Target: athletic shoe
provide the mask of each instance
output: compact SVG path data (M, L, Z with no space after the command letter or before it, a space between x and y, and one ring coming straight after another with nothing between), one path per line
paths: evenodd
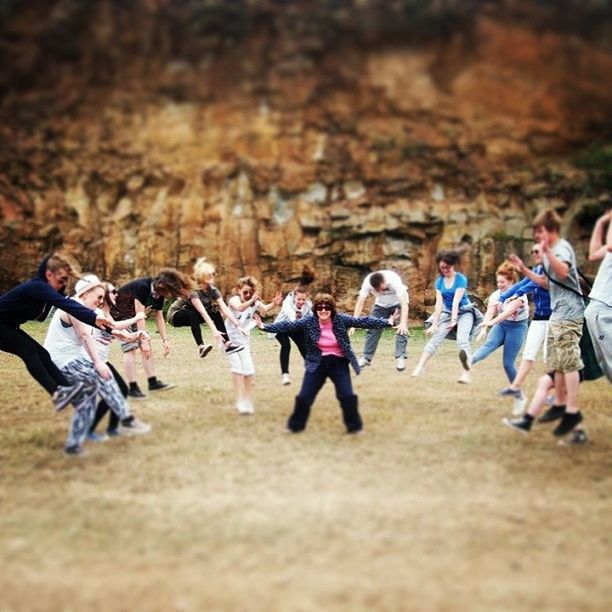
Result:
M517 419L513 419L503 418L502 423L508 427L524 434L528 434L530 430L533 421L529 420L524 417Z
M213 346L211 345L203 344L198 347L198 351L200 358L204 358L210 353L213 348Z
M521 389L515 389L511 387L506 387L499 391L499 395L503 397L512 397L518 399L523 397L523 395Z
M577 428L572 431L570 435L565 438L558 441L558 444L564 446L578 445L586 443L588 441L588 437L585 431L581 428Z
M242 351L245 347L243 346L232 344L231 343L226 346L225 351L227 355L229 355Z
M527 399L522 393L520 397L514 399L512 413L515 416L520 416L525 412L525 408L527 403Z
M107 429L106 433L109 438L119 437L123 435L120 429L118 428L114 428L116 429Z
M167 390L171 389L175 387L175 385L171 383L164 383L158 379L153 382L154 383L149 383L148 387L149 391L160 391Z
M463 368L465 371L469 371L471 367L471 360L467 353L463 348L459 353L459 358Z
M128 397L131 399L138 400L142 400L147 398L147 395L143 393L142 392L138 386L137 385L134 389L130 388L128 392Z
M283 373L281 379L281 384L284 385L289 385L291 382L290 377L288 373Z
M81 390L83 386L83 382L77 382L72 385L66 386L58 386L52 397L53 404L56 411L60 411L66 407Z
M553 431L553 435L556 437L560 437L565 435L572 431L583 419L582 414L578 411L577 413L569 413L565 412L559 424Z
M147 434L152 430L150 425L139 420L135 418L133 419L122 423L120 427L121 433L125 433L127 435L132 435Z
M254 413L254 408L250 401L246 400L240 400L236 402L236 407L239 413L245 415Z
M360 368L364 368L369 366L372 364L371 363L368 359L363 356L361 356L358 360L358 366L359 364Z
M87 434L87 440L95 442L103 442L107 440L107 436L99 434L95 432L91 432Z
M565 413L565 405L552 405L538 420L539 423L546 423L555 421L563 417Z
M457 382L461 384L470 384L471 382L471 375L469 371L464 371L459 377Z
M71 457L75 457L84 456L86 453L84 449L79 445L73 445L69 446L66 446L63 451L65 456Z
M396 358L396 368L398 371L402 371L405 370L405 358L403 357L400 357Z

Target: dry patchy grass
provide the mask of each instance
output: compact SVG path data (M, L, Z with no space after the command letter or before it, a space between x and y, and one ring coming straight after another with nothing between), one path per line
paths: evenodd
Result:
M454 343L447 342L432 362L425 378L416 381L393 370L391 334L384 337L372 367L354 379L366 428L364 436L344 436L337 404L329 384L318 397L307 432L299 436L283 435L284 424L302 375L296 350L292 352L293 385L279 386L278 344L256 333L253 340L256 363L256 415L244 418L234 411L230 377L223 358L215 353L200 361L187 330L172 330L174 352L168 360L158 360L158 375L179 387L132 405L137 414L154 426L150 436L109 441L92 447L88 458L68 460L60 453L69 413L54 415L49 401L15 358L0 353L4 381L0 411L0 609L5 610L367 610L605 610L612 599L612 573L610 500L612 455L611 389L602 380L582 386L582 401L592 442L581 448L559 448L544 425L525 438L499 424L510 405L494 395L505 382L498 353L480 365L471 387L457 385L458 365ZM417 332L409 342L409 367L413 366L424 342ZM45 327L34 325L28 328L39 338Z

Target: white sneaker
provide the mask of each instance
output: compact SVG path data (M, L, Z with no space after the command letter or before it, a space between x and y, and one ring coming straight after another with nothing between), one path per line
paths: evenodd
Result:
M469 371L464 371L458 379L457 383L464 384L470 384L471 382L471 376Z
M135 418L131 421L126 423L122 423L120 427L121 432L127 435L134 435L147 434L152 430L150 425L139 420Z
M284 385L289 385L291 382L290 377L288 373L283 373L281 379L281 384Z
M254 408L252 404L249 400L238 400L236 404L237 411L241 414L254 414Z
M527 398L523 395L520 397L515 399L513 403L513 407L512 412L513 416L520 416L524 414L527 403Z
M405 370L405 358L403 357L398 357L400 358L396 358L396 368L398 371L402 371Z
M368 360L363 356L362 356L358 358L358 365L362 368L370 366L370 361Z

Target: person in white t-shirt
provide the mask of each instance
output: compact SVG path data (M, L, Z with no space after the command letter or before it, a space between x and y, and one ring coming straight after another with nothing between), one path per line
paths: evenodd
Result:
M397 273L390 270L380 270L367 275L362 284L354 310L354 316L357 317L361 315L366 300L370 294L375 298L374 305L371 311L371 316L386 319L396 311L401 311L396 333L395 351L396 369L402 372L405 368L406 351L407 345L409 296L407 287ZM359 360L359 364L362 368L370 365L375 353L382 333L382 329L368 329L366 333L365 342L363 353Z
M251 276L246 276L238 279L234 289L234 295L228 300L228 306L233 316L240 323L238 328L230 319L226 319L226 328L229 339L233 345L245 347L241 351L226 355L230 365L236 397L236 408L240 414L252 414L254 410L252 395L253 378L255 370L250 349L250 330L257 325L253 317L257 314L266 314L282 303L282 293L278 292L270 303L265 304L259 299L260 293L260 286L257 280Z

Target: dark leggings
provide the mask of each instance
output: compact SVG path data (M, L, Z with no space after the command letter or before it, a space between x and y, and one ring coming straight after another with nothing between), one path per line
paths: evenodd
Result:
M205 322L200 314L194 308L184 308L176 312L172 318L171 324L176 327L180 327L189 326L195 341L198 346L203 345L203 338L200 325ZM228 340L227 334L223 319L219 311L214 311L206 310L213 321L217 330L222 333L224 342Z
M291 347L290 340L293 340L303 358L306 357L303 332L300 329L299 331L287 333L277 333L276 338L281 345L280 356L280 365L282 374L289 374L289 362Z
M53 362L47 350L22 330L0 321L0 350L17 356L24 362L29 373L49 394L53 394L58 386L69 386L69 382Z
M90 433L94 432L99 423L105 415L110 409L109 425L107 430L116 430L119 424L119 418L104 400L101 400L98 404L95 416L89 431ZM106 362L123 396L127 398L128 394L128 385L119 373L111 363ZM125 418L124 421L133 420L132 416Z

